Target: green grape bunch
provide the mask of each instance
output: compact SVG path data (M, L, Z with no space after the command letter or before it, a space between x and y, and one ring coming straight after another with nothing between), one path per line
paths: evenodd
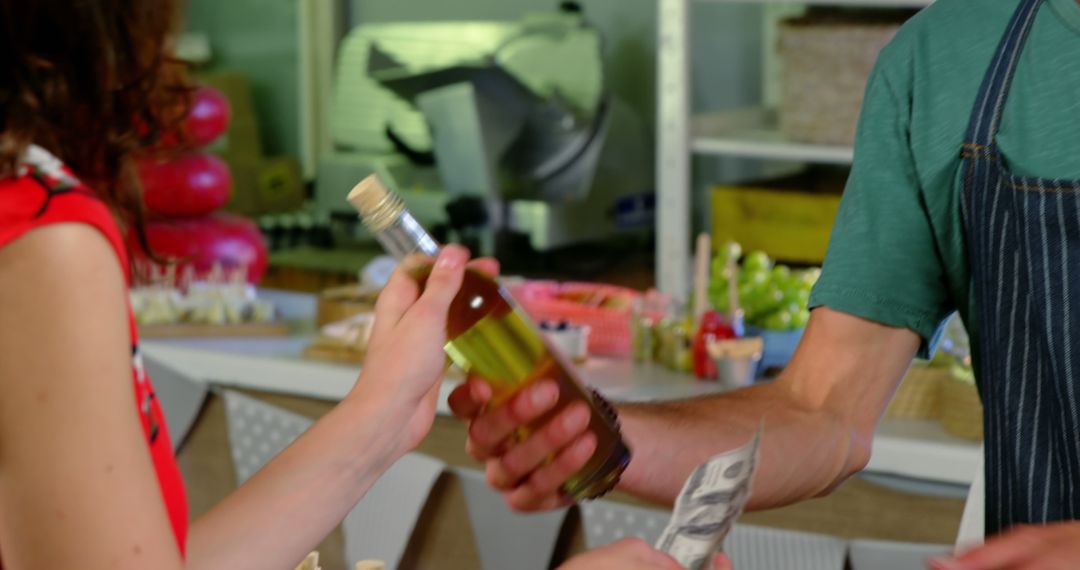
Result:
M783 331L796 330L805 327L809 317L808 309L810 293L820 274L820 268L793 270L785 265L778 264L763 251L751 251L744 256L740 244L729 242L720 248L711 263L709 296L714 308L722 313L729 310L729 283L734 278L739 302L747 324L769 330ZM735 276L729 267L729 262L734 262Z

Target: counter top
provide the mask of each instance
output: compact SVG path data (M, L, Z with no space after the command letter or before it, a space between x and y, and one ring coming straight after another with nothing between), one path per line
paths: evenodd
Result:
M280 338L218 338L145 340L141 345L146 356L202 381L218 384L339 401L352 387L360 374L361 366L316 361L303 358L302 351L311 340L310 336L300 335ZM719 384L699 382L688 376L670 371L660 366L640 365L624 360L594 358L578 368L583 380L609 398L621 401L673 400L720 392ZM443 390L446 394L463 380L451 371L443 382ZM440 402L439 413L446 415L450 413L444 398Z
M352 387L359 374L360 366L320 362L302 358L302 351L310 341L310 335L298 334L279 338L212 338L144 340L141 345L145 355L196 380L216 384L339 401ZM937 422L886 418L879 427L867 471L968 486L975 475L980 451L979 444L948 436ZM721 392L723 387L715 383L702 382L659 366L638 364L625 360L593 358L579 369L583 380L615 401L649 401L681 399ZM314 313L315 301L313 295L263 291L261 295L273 301L286 319L309 319ZM449 415L445 397L462 379L451 374L442 383L438 414Z

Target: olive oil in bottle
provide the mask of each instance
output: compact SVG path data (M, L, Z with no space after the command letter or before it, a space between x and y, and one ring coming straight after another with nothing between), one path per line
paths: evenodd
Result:
M585 466L565 483L562 491L577 499L593 497L611 489L630 460L630 451L621 438L612 416L582 387L573 370L562 357L552 351L542 334L506 292L490 277L471 270L466 272L462 287L449 308L446 352L460 368L487 380L493 388L493 405L500 405L520 390L534 382L545 379L554 380L559 386L559 399L554 409L528 427L536 430L574 401L582 401L589 405L591 412L589 428L597 438L596 450ZM405 208L400 199L385 188L374 175L362 181L350 192L348 200L359 212L365 224L389 253L400 259L414 253L435 256L440 247ZM417 280L423 286L430 271L429 266L416 273ZM528 428L521 436L527 437Z

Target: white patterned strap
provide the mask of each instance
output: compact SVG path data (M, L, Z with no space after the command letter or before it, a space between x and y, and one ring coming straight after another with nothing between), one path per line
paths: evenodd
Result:
M65 170L65 165L61 160L47 150L35 144L31 144L27 147L19 161L19 176L25 175L29 169L33 169L68 186L77 186L81 183Z

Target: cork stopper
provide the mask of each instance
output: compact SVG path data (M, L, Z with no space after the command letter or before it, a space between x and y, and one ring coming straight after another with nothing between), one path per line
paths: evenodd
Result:
M404 211L404 206L400 199L389 190L374 173L360 181L349 193L346 199L358 212L365 224L373 231L379 231L391 225Z
M361 215L365 217L376 211L380 205L389 194L389 190L384 186L377 176L373 174L360 181L349 193L346 199Z
M385 570L385 563L381 561L375 560L363 560L356 563L354 570Z

